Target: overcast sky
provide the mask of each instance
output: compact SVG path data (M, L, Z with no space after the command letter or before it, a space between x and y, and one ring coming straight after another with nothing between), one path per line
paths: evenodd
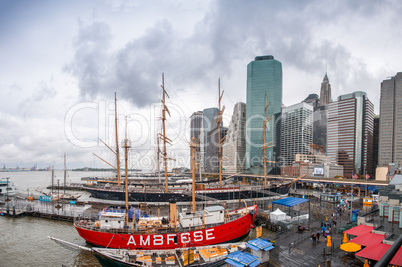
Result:
M0 164L9 167L30 167L36 164L41 168L53 165L57 168L63 168L63 154L67 153L67 167L109 167L91 154L95 153L113 163L113 155L97 138L101 138L114 149L114 92L117 92L120 142L124 136L125 126L124 117L128 116L128 134L133 145L131 167L148 168L156 154L154 145L159 126L162 73L165 72L165 87L170 97L168 101L171 113L167 127L168 136L173 142L168 155L178 160L170 166L188 165L188 117L195 111L217 106L219 77L224 91L225 119L227 126L236 101L246 101L246 66L255 56L272 55L283 65L283 103L288 106L302 101L311 93L318 93L326 71L332 88L332 98L355 91L365 91L379 113L380 82L402 70L402 18L402 1L339 0L295 1L204 1L177 0L165 1L102 1L0 0Z

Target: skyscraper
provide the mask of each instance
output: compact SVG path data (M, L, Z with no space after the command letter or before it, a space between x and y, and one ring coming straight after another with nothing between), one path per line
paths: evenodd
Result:
M379 143L378 162L378 166L385 167L390 163L395 163L400 167L402 164L402 104L401 106L402 98L402 72L398 72L395 76L383 81L381 84L380 109Z
M327 106L331 101L331 85L329 84L329 80L327 74L327 72L324 77L322 84L321 82L320 99L320 105L323 106Z
M194 136L197 142L200 142L200 139L203 126L203 113L202 111L198 111L193 113L190 118L190 140L192 140ZM196 149L196 159L198 159L197 162L199 162L200 154L200 145L198 145ZM190 150L190 159L192 155Z
M208 134L211 130L216 128L219 125L217 125L219 109L215 107L213 108L208 108L203 110L203 116L202 129L200 135L200 166L203 171L207 170L206 169L206 164L208 152L207 150L208 148L207 139L208 141Z
M309 154L309 148L313 141L313 105L304 102L299 103L282 109L281 132L280 153L281 163L284 165L290 165L294 162L296 154Z
M339 165L343 165L344 169L344 176L350 178L354 174L358 174L363 175L368 174L373 177L372 155L373 129L374 106L367 97L366 93L362 92L355 92L353 93L339 96L337 101L329 103L328 108L328 140L327 155L331 157L331 162Z
M236 173L243 172L245 168L245 154L246 146L245 135L246 113L246 104L242 102L237 102L235 105L232 117L225 140L223 147L223 161L222 163L223 167L227 173Z
M207 149L206 150L207 152L205 164L205 172L213 172L211 173L219 172L219 133L218 126L207 133L207 141L206 145ZM220 130L220 138L222 141L225 137L227 133L228 129L227 127L221 127Z
M327 133L328 111L328 105L331 101L331 86L328 77L326 73L321 84L320 95L320 100L318 101L318 105L314 108L313 123L313 144L321 146L324 148L324 153L327 149Z
M246 126L246 170L255 173L263 173L264 168L263 164L264 160L264 153L262 148L264 143L263 124L265 117L264 111L265 107L265 93L267 96L267 100L270 104L267 110L267 115L277 116L281 112L282 98L282 64L271 55L266 56L257 56L254 61L250 62L247 67L247 77ZM275 119L271 119L267 124L267 143L275 140L278 129L275 123ZM274 155L274 148L272 147L267 149L267 161L276 161L276 155ZM270 166L267 168L268 172L274 167ZM279 144L274 145L279 146Z
M380 121L379 115L375 115L374 117L373 132L373 167L374 169L377 168L378 164L378 160L379 142L379 119Z

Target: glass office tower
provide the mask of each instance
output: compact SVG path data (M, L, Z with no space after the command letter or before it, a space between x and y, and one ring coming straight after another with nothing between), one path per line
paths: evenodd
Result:
M273 141L275 146L267 149L267 160L272 162L276 161L277 153L279 146L276 141L278 139L277 134L278 127L275 119L281 111L282 101L282 64L271 55L266 56L257 56L254 61L250 62L247 67L247 85L246 118L246 171L258 174L263 173L264 168L263 164L264 158L263 159L264 152L262 148L264 143L263 123L265 117L264 112L265 100L265 92L267 95L267 102L270 103L267 113L268 116L273 115L273 118L267 124L267 143ZM275 166L271 163L268 168L268 172Z

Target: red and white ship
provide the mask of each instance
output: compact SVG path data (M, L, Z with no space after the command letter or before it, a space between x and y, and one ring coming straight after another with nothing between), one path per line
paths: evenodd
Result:
M74 224L80 236L93 245L110 248L129 249L156 250L204 246L238 241L247 236L251 230L255 218L257 213L257 205L231 211L227 211L223 206L212 206L204 208L202 211L196 211L195 196L195 152L197 143L194 137L190 146L192 151L192 211L177 213L176 203L170 203L170 220L164 219L160 220L159 217L153 219L133 218L129 222L128 189L128 165L127 160L128 150L131 146L127 138L127 130L126 137L122 144L125 151L125 167L126 175L125 184L126 214L103 211L98 221L84 220L77 220ZM168 193L166 142L168 140L164 130L161 136L164 142L165 177L166 183L166 193ZM163 116L162 123L167 119L165 114L168 110L165 104L165 95L167 95L163 85ZM221 140L219 140L220 183L222 183L221 162ZM220 125L221 116L223 112L220 107L220 100L219 104L220 113L218 123ZM219 86L219 91L220 99L222 98Z
M176 204L171 204L170 221L164 220L164 223L157 218L151 219L149 218L136 220L135 218L130 222L128 228L125 219L126 214L110 212L102 212L99 221L91 222L87 220L78 220L74 224L80 236L90 243L97 246L112 248L149 250L162 249L170 249L194 246L204 246L238 241L247 236L252 228L253 223L257 212L257 206L255 205L232 211L227 211L221 206L213 206L205 208L203 212L195 213L179 213L176 220Z

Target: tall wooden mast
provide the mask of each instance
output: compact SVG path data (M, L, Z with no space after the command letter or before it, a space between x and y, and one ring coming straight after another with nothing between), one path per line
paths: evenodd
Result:
M192 154L192 212L194 215L196 211L195 198L195 155L197 144L197 142L194 136L193 137L191 141L190 146Z
M161 182L160 171L160 151L159 140L159 136L157 136L157 168L158 176L158 180L159 184Z
M266 149L274 146L275 145L270 145L274 142L272 141L268 143L267 144L266 134L267 126L266 124L272 119L272 115L271 114L268 118L267 115L267 110L270 104L269 102L267 105L267 94L265 91L265 100L264 111L265 113L263 126L264 136L264 143L263 147L264 153L264 188L266 188L267 182L267 162Z
M127 118L126 116L126 121L125 138L123 142L122 147L124 148L125 156L125 196L126 214L126 226L130 225L128 223L129 216L128 213L129 209L128 200L128 150L131 146L131 144L127 137Z
M164 73L162 73L162 84L161 86L163 90L162 102L163 106L162 115L162 135L161 135L163 142L163 156L164 160L165 178L165 192L168 193L168 179L167 164L168 156L167 158L166 143L169 142L170 144L171 140L170 139L166 137L166 131L165 124L166 118L166 114L167 112L170 117L170 113L168 108L167 108L165 100L166 100L166 95L169 99L169 96L166 91L164 85Z
M122 185L121 184L121 180L120 163L119 147L118 136L118 127L117 110L117 100L116 91L115 94L115 126L116 144L116 152L117 166L117 170L118 186Z
M220 187L222 187L222 148L221 131L222 115L224 111L225 107L224 105L221 109L221 100L223 96L224 91L223 90L221 94L220 85L220 77L218 81L219 93L219 105L218 122L217 120L218 126L218 151L219 169L219 175Z

